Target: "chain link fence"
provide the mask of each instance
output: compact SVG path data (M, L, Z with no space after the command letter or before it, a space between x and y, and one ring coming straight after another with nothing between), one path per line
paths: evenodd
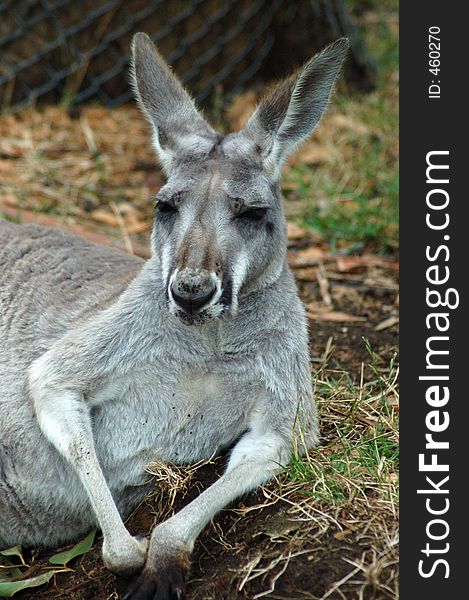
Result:
M68 106L94 98L109 107L118 106L131 98L128 82L128 59L131 36L138 30L149 33L169 62L200 103L207 101L218 91L226 102L244 87L283 74L329 41L341 35L352 36L352 60L349 69L366 88L371 83L373 65L358 43L340 0L122 0L13 0L0 3L0 111L13 111L42 102L58 102Z

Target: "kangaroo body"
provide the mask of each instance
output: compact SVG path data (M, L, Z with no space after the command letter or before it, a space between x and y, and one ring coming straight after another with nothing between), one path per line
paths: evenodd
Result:
M127 516L148 490L145 467L154 460L184 465L209 458L219 450L231 444L248 429L250 416L254 410L269 410L261 381L266 347L276 342L285 347L287 332L278 326L285 321L284 309L304 327L304 311L296 296L292 277L285 266L284 285L247 299L236 320L216 322L198 330L169 320L161 299L165 295L156 272L151 279L150 302L136 308L135 318L145 322L146 343L139 337L137 345L147 347L128 371L106 378L93 389L86 390L91 411L96 451L111 492L122 515ZM34 361L68 333L93 318L96 312L114 306L122 295L128 295L141 283L144 261L61 232L33 226L21 226L0 222L0 281L2 358L0 363L1 401L0 548L19 543L49 545L72 541L98 524L79 477L43 435L36 421L27 379L28 369ZM285 291L292 297L287 308L284 303ZM309 410L314 412L314 403L310 399Z
M146 340L139 338L135 350L140 356L127 372L106 378L94 388L86 391L91 410L96 451L110 489L122 515L127 516L148 490L145 467L154 460L186 465L209 457L237 439L249 426L249 418L253 410L269 410L263 390L259 359L266 345L272 345L272 333L278 336L278 343L283 346L287 339L279 324L285 321L284 310L304 324L304 312L295 294L293 281L285 266L284 286L248 299L236 319L198 329L189 328L175 321L168 327L168 316L159 298L164 296L156 271L149 293L153 303L138 308L137 318L145 322ZM52 545L73 540L97 524L86 493L77 475L43 435L36 420L27 378L28 369L34 361L68 333L94 317L98 305L101 311L116 304L132 282L137 290L144 261L115 250L111 250L59 231L0 222L0 279L2 359L0 363L1 401L0 547L20 543ZM292 297L289 306L284 305L285 291ZM310 399L309 410L314 412L314 404Z
M318 442L318 426L311 386L306 319L286 258L286 226L279 186L281 160L318 124L348 46L341 40L308 63L300 73L286 80L261 104L241 132L222 137L208 125L145 34L136 35L133 47L134 82L138 100L154 131L153 143L169 179L159 194L151 240L152 256L147 262L58 231L37 227L0 223L0 547L18 544L54 545L75 540L97 524L103 533L103 558L108 568L125 574L145 567L125 597L134 600L181 598L194 540L213 516L228 503L266 481L287 462L294 448L304 452ZM150 541L132 538L122 522L152 486L145 467L153 461L186 464L207 459L227 446L233 446L224 475L190 504L153 530Z

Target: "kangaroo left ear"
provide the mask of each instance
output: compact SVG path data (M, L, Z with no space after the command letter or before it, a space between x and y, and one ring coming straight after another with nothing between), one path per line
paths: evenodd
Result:
M260 153L265 169L277 173L282 162L317 126L330 98L331 93L349 49L349 43L346 37L338 40L314 57L297 73L281 82L259 105L243 129L239 132L239 136L245 136L255 143Z
M150 122L154 129L154 145L158 155L166 170L170 172L174 159L179 156L200 150L205 146L210 149L217 137L215 132L196 109L194 102L158 51L149 37L143 33L137 33L134 37L132 43L132 58L131 79L139 105Z

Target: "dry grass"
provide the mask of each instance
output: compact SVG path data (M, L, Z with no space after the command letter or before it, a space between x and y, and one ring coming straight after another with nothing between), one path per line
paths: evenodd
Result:
M43 112L26 111L20 115L3 116L0 122L0 182L2 186L0 197L0 212L11 219L32 220L35 212L41 214L36 220L77 229L80 234L84 228L89 230L89 238L102 225L115 244L129 250L134 242L138 252L139 246L139 233L151 227L152 197L161 185L162 178L155 166L155 160L149 146L149 131L137 109L131 106L112 111L102 107L86 107L79 118L73 118L61 107L47 107ZM144 255L148 250L142 249Z
M198 471L204 467L209 467L219 466L221 462L219 458L213 457L211 459L202 461L188 466L181 466L159 462L154 462L147 466L147 472L151 475L155 490L148 495L146 500L152 505L152 512L155 516L155 522L160 522L168 518L177 511L177 504L184 500L187 494L196 488L198 493L200 490L200 484L197 478Z

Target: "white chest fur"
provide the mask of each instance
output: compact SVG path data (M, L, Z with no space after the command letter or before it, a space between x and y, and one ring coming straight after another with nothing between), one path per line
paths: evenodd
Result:
M109 478L118 477L125 463L127 473L132 472L132 479L140 480L144 464L155 460L184 464L208 458L220 449L231 444L248 426L249 415L256 399L262 398L261 387L212 365L203 370L180 370L158 374L154 369L142 370L134 374L131 381L114 382L96 394L94 405L99 398L101 404L93 409L93 420L96 446L101 465ZM119 393L110 401L102 401L114 393Z

